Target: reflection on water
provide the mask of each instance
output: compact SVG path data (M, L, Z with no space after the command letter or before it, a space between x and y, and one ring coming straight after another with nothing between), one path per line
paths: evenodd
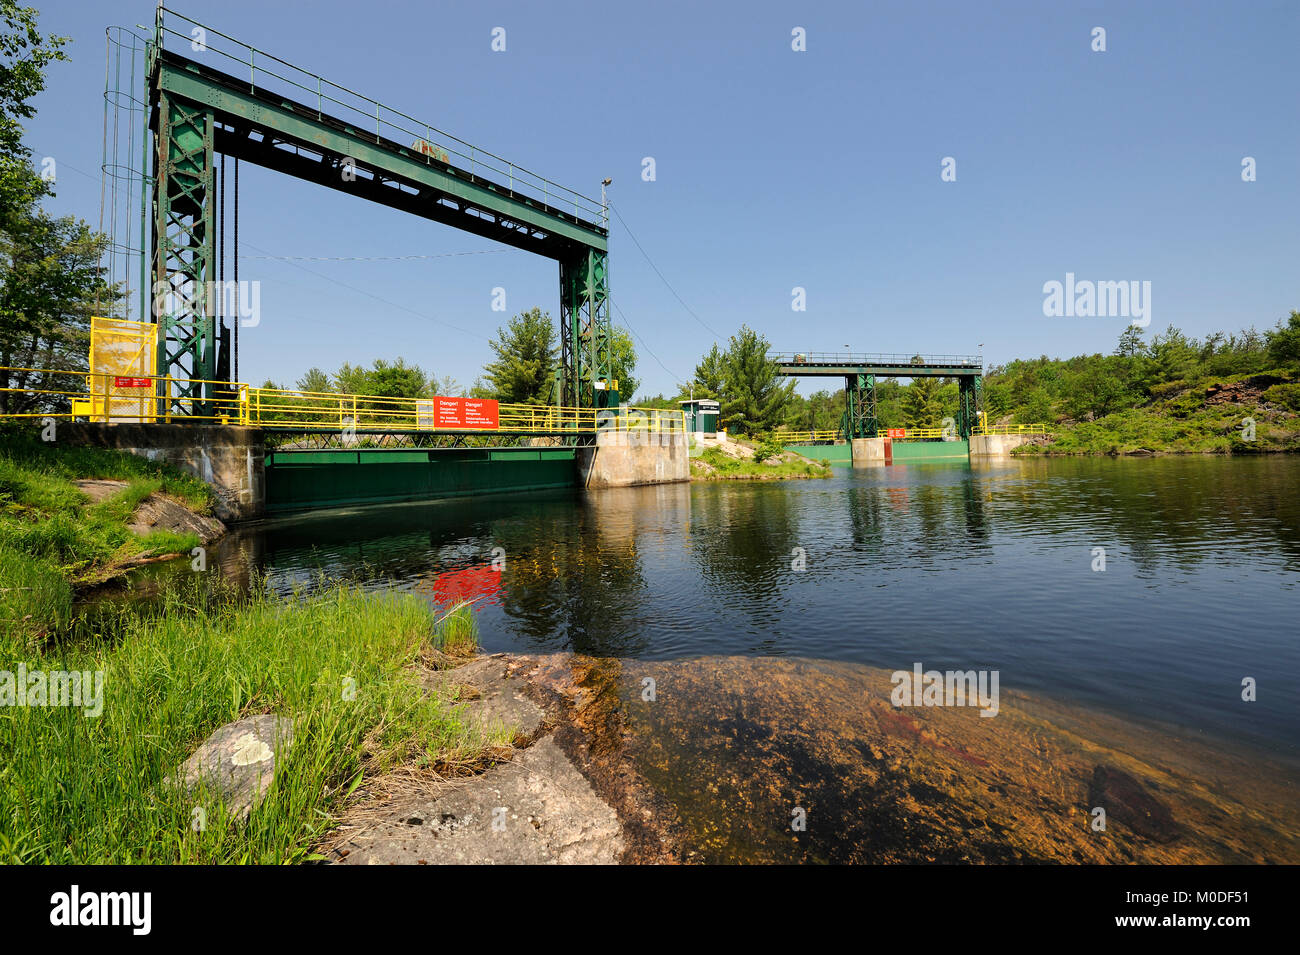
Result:
M1300 564L1300 461L1295 458L1199 458L1020 460L982 466L936 464L838 471L832 480L656 486L586 493L562 491L322 512L277 520L230 535L221 551L222 569L237 576L260 567L277 590L312 589L319 574L446 599L501 548L506 562L497 579L473 583L486 650L573 651L597 656L660 660L711 655L778 655L843 661L894 670L919 662L936 669L998 668L1004 687L1084 701L1110 712L1267 747L1276 757L1293 758L1300 733L1300 701L1292 689L1300 672L1296 609ZM1239 690L1245 676L1259 680L1258 703L1242 703ZM1095 548L1105 549L1105 571L1094 571Z

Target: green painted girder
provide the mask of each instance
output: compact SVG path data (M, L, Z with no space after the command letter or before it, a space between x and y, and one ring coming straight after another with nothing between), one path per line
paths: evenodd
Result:
M982 390L982 379L979 375L972 378L963 377L959 381L958 406L956 418L957 432L962 439L969 439L973 430L978 424L978 414Z
M513 191L506 186L417 152L411 147L362 130L303 104L275 94L254 90L250 83L203 66L170 50L156 53L153 89L212 110L218 122L235 130L217 132L220 152L352 193L561 261L584 249L608 252L607 228ZM357 169L375 176L358 175L350 181L342 175L342 161L351 157Z
M515 449L447 449L418 452L375 449L313 452L281 451L269 453L265 458L266 508L271 513L362 504L573 487L577 483L576 452L573 448L519 448Z
M776 368L779 375L796 377L809 376L846 377L854 375L884 377L944 377L965 378L980 377L981 369L977 366L966 365L889 363L858 364L821 362L817 363L790 363L780 362Z

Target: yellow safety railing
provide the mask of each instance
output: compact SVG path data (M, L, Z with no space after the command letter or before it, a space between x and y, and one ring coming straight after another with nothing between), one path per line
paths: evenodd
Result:
M956 430L947 430L940 428L910 428L903 429L904 437L892 439L895 440L907 441L914 440L930 440L943 439L947 437L956 437ZM888 436L889 429L880 429L880 436Z
M607 429L661 432L684 432L684 412L679 409L612 408L600 409L514 403L497 403L498 428L450 427L436 428L435 398L407 398L296 391L281 389L249 388L245 424L263 427L287 426L328 429L430 431L494 430L517 433L592 432Z
M1046 424L1026 424L1016 425L1009 425L985 426L975 428L972 433L976 435L1017 435L1021 434L1038 435L1044 435L1048 433Z
M259 427L287 427L317 430L468 431L528 433L591 432L606 430L664 433L684 433L684 412L679 409L646 409L622 406L608 410L513 403L497 403L497 428L436 427L435 398L404 398L298 391L151 375L122 376L95 372L0 367L0 393L38 399L39 409L1 414L0 418L79 418L108 422L179 422L195 420ZM81 387L43 387L56 375ZM32 382L18 388L9 383L30 378Z
M843 436L838 429L823 430L795 431L777 430L774 435L780 440L790 443L813 443L840 440Z
M0 367L0 394L15 396L4 404L11 409L0 414L0 419L85 419L120 423L167 422L198 420L225 424L243 423L244 415L241 389L246 392L247 386L222 382L153 375L125 375L100 372L18 367ZM77 382L78 387L50 387L51 378ZM11 407L30 405L33 397L41 407L34 410L16 411Z
M780 440L792 443L813 443L837 440L843 437L838 430L787 431L779 429L774 435ZM1044 435L1048 433L1045 424L1025 424L1021 425L1004 425L974 428L972 435ZM890 430L904 430L904 437L892 439L896 441L938 440L956 437L954 430L939 428L909 428L903 429L880 429L879 436L887 436Z

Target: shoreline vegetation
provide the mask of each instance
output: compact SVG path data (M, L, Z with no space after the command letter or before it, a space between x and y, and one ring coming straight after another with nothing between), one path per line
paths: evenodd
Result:
M375 595L340 586L310 599L236 595L233 589L194 581L167 591L157 613L122 612L79 639L48 643L33 652L10 637L5 658L26 660L26 671L102 674L97 715L76 706L6 706L0 718L0 745L8 755L0 777L0 862L65 864L298 863L318 859L312 848L334 824L348 796L364 779L396 768L454 776L478 767L500 740L465 721L454 708L455 689L442 694L419 685L417 673L474 652L474 621L464 604L442 614L412 595ZM175 782L177 769L214 730L238 719L270 712L294 721L293 745L277 760L273 793L244 822L207 786L189 793Z
M690 459L691 481L761 480L828 478L832 473L829 463L785 449L777 439L773 438L756 445L733 439L725 443L705 448L698 456Z
M339 584L308 598L272 596L257 584L243 593L210 572L172 581L149 605L115 604L76 608L77 595L141 563L183 555L204 542L195 531L140 531L140 506L167 505L178 515L201 518L210 512L213 494L206 484L173 468L122 452L51 445L13 428L0 430L0 699L0 863L289 863L319 860L315 847L339 818L348 796L363 780L395 770L443 778L482 769L509 742L510 728L475 725L455 708L459 689L431 690L418 677L464 660L477 650L475 622L465 603L439 611L414 595L370 594ZM210 788L189 792L176 783L178 768L218 727L269 712L294 721L293 744L276 769L275 793L244 821ZM75 705L52 705L59 686L76 696Z
M1060 423L1048 442L1027 444L1011 452L1020 455L1264 454L1300 452L1300 375L1286 369L1211 378L1192 383L1182 379L1156 387L1149 405L1122 410L1088 420Z
M213 495L209 485L173 467L120 451L59 445L38 440L33 430L13 425L0 427L0 582L0 626L35 637L65 627L71 622L74 599L79 592L112 579L141 564L187 553L219 536L223 527L210 517ZM144 506L170 517L157 528L142 525L137 518ZM183 527L204 527L204 535Z

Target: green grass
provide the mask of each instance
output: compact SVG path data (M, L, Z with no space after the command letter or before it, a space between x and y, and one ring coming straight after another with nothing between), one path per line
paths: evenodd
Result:
M158 480L161 492L182 501L199 513L209 513L213 494L206 483L169 464L153 461L125 452L101 448L65 446L55 442L41 442L30 429L9 425L0 427L0 461L12 462L25 471L41 475L45 478L63 479L65 484L77 479L98 479L128 481L143 478Z
M53 567L75 583L99 578L109 568L133 558L187 552L200 542L197 535L160 531L140 537L126 528L137 506L151 494L167 494L202 514L211 511L212 493L208 485L172 467L119 451L40 442L28 432L8 427L0 429L0 549L28 555L44 567ZM127 487L101 502L91 503L74 482L85 479L126 481Z
M341 588L305 602L257 596L246 602L194 583L167 593L165 606L144 617L123 609L96 634L33 655L9 635L2 669L24 659L29 669L103 672L103 714L90 718L72 707L0 707L0 861L54 863L289 863L306 861L348 793L364 777L396 765L463 765L481 757L486 746L508 741L508 730L492 741L477 738L442 699L418 688L411 669L431 650L472 639L472 622L464 609L438 621L428 605L411 595L369 595ZM294 720L295 740L265 801L245 824L232 819L207 795L188 795L167 780L188 756L214 729L243 716L275 711ZM199 805L207 812L202 832L191 825ZM347 680L355 681L354 700L344 692Z
M793 461L783 460L773 464L759 463L753 460L735 458L715 447L704 449L697 459L715 469L716 473L712 474L692 466L692 478L704 480L802 478L829 477L832 472L828 465L803 458ZM783 453L785 448L778 448L772 453Z
M67 626L72 616L72 587L58 567L0 544L0 633L7 635L15 644L43 636Z

